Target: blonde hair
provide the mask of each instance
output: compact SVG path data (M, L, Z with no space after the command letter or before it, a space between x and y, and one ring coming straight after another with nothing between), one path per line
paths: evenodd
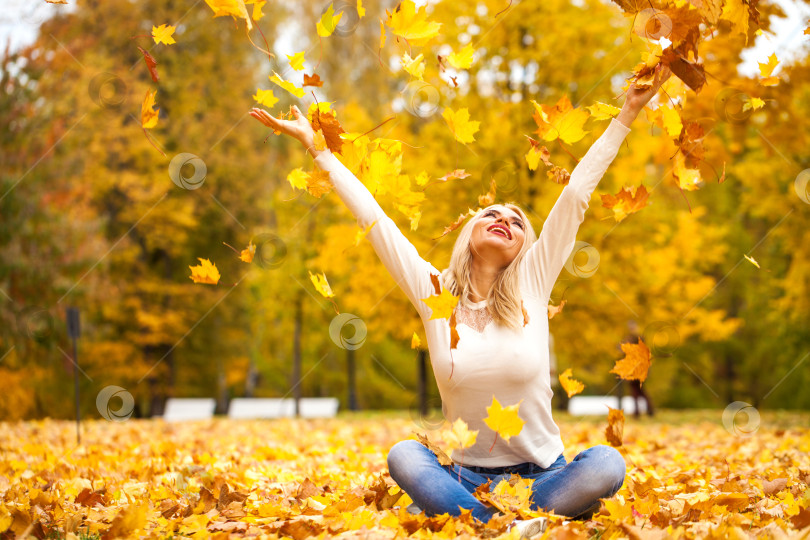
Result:
M514 329L523 328L523 313L522 298L519 288L518 268L521 261L537 237L526 215L520 207L510 202L501 204L493 204L479 211L462 227L454 245L449 266L441 272L442 284L455 296L460 296L460 303L471 291L472 254L471 247L472 232L475 225L490 208L497 206L505 207L517 213L524 222L524 242L519 252L511 263L501 271L487 294L488 309L495 322Z

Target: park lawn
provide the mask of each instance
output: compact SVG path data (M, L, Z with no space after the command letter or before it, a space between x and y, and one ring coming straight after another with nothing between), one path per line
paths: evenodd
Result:
M160 420L88 421L82 423L82 444L77 446L74 422L49 420L0 424L0 530L5 538L29 534L39 537L188 537L227 536L379 538L411 537L517 537L505 532L506 519L484 528L465 515L458 518L407 514L408 496L402 494L387 472L385 454L395 442L423 433L444 448L441 429L435 429L435 414L425 420L409 411L342 412L335 419L290 419L239 421L218 418L208 421L168 424ZM532 510L516 476L511 486L504 482L496 498L501 507L524 517L551 516L548 537L585 538L747 538L757 536L810 538L810 413L762 412L758 429L750 436L733 435L721 424L721 410L659 411L654 418L626 419L622 450L629 469L623 486L591 521L562 524L562 516ZM554 413L566 445L565 456L570 462L579 451L596 444L605 444L606 417L575 418L563 413Z

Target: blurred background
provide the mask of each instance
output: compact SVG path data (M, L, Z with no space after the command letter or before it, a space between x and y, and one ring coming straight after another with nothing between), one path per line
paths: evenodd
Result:
M599 0L520 2L508 9L505 1L430 2L430 19L442 22L441 34L423 49L431 75L419 82L402 70L400 58L410 47L390 34L380 49L380 21L396 2L368 2L362 19L351 1L333 3L344 14L334 35L318 39L314 26L331 2L269 0L249 39L276 55L270 59L249 42L244 20L216 17L204 1L143 0L116 2L86 1L64 5L21 1L4 10L0 94L0 381L0 419L72 418L74 370L78 370L82 415L97 416L96 396L112 384L133 395L135 416L161 415L167 397L214 397L221 413L233 397L335 396L343 409L439 408L440 402L425 351L411 346L414 331L427 346L419 317L366 241L354 247L357 224L334 192L318 198L291 187L286 175L295 168L312 169L312 160L297 141L277 136L248 116L258 89L273 89L280 102L268 110L277 115L291 106L329 100L347 132L403 141L402 173L412 179L425 170L434 180L460 167L470 177L428 185L416 229L392 199L379 200L424 257L440 270L447 266L456 233L441 233L497 181L496 202L515 202L528 212L537 233L562 189L540 169L530 172L524 159L535 127L531 100L552 105L565 94L577 108L601 102L622 106L622 85L647 48L617 5ZM627 393L610 372L634 323L653 353L652 368L643 386L658 408L721 407L739 399L762 409L810 408L810 264L810 140L810 76L807 2L759 3L762 35L723 31L701 45L709 82L683 102L684 116L699 122L705 131L700 190L681 192L672 176L673 142L642 114L595 193L614 194L624 185L648 187L650 206L618 223L595 195L577 238L591 246L573 264L599 264L588 276L563 270L551 299L565 309L550 322L558 373L569 367L591 395ZM287 56L305 50L305 74L317 73L325 83L299 100L267 80L274 71L300 85L301 73L289 68ZM445 107L466 108L482 128L468 147L457 143L440 114ZM470 44L475 45L475 61L469 70L435 70L436 57ZM192 284L189 268L200 258L214 260L223 277L217 285ZM141 128L140 107L147 89L157 89L158 125L147 133ZM316 291L307 272L326 274L341 312L354 316L337 320L333 304ZM780 58L778 86L761 87L758 66L773 52ZM76 363L66 325L66 308L78 308L82 323ZM588 121L589 135L566 150L581 158L608 123ZM160 24L176 25L175 45L156 45L149 35ZM549 145L553 160L571 170L576 162L562 148ZM152 82L139 46L156 58L159 82ZM252 242L258 246L254 263L241 262L236 253ZM182 153L195 156L174 161L175 179L201 176L192 187L172 180L171 163ZM750 96L766 100L761 110L742 110ZM565 392L555 390L555 405L565 407Z

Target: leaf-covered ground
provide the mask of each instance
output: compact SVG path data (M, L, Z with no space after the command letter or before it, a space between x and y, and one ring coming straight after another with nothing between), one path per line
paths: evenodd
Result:
M466 517L430 517L405 511L410 501L388 476L385 455L394 442L423 433L442 446L442 430L426 431L406 412L342 414L336 419L284 419L269 421L232 421L224 419L196 423L170 424L155 420L85 421L82 445L76 445L74 423L50 420L0 424L0 529L7 538L28 534L40 537L225 537L229 535L302 538L487 537L517 538L517 532L505 533L505 519L485 529ZM653 419L626 420L623 451L629 467L624 486L591 521L562 524L562 517L530 510L515 476L512 487L504 482L495 497L503 507L526 517L552 515L546 538L747 538L751 537L810 538L810 415L803 413L762 413L759 429L750 437L733 436L722 426L720 411L687 412L665 411ZM576 419L557 413L569 462L582 448L605 443L606 418Z

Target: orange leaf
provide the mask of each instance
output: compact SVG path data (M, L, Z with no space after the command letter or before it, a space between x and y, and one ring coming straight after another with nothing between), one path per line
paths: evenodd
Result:
M151 77L154 82L158 82L159 78L156 68L157 64L156 60L145 50L138 45L138 49L142 54L147 66Z
M626 354L625 358L618 360L614 368L610 370L610 373L616 373L621 378L627 380L638 380L642 382L646 379L649 368L651 364L650 351L646 344L640 338L638 344L626 343L621 344L622 351Z
M605 434L607 441L614 447L622 446L623 442L624 413L621 409L614 409L609 407L608 420L608 426L606 427Z

